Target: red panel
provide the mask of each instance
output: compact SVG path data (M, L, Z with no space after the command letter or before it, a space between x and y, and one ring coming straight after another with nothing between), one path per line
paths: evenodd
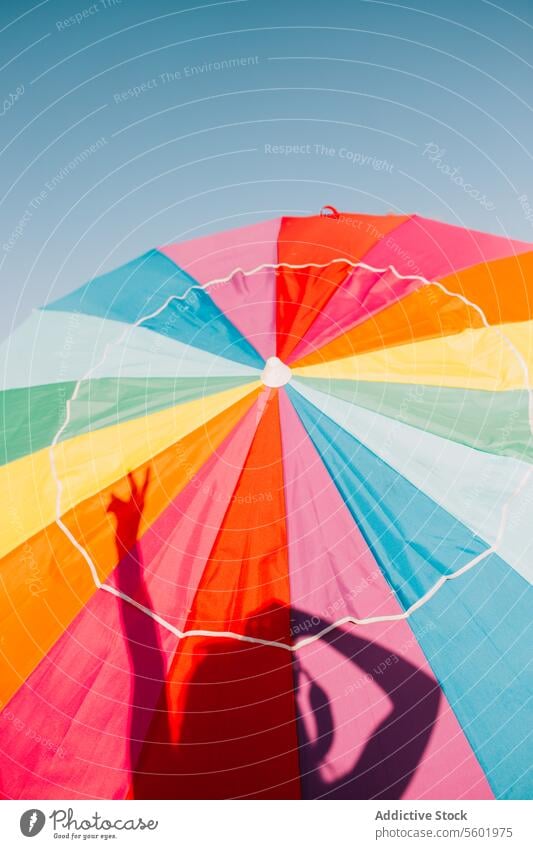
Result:
M307 331L324 306L346 278L352 263L359 261L373 245L406 220L405 216L377 216L340 213L338 217L322 216L283 218L280 230L278 249L278 263L307 266L299 270L283 267L278 270L277 289L277 354L284 361ZM339 259L346 259L350 262L333 262ZM310 264L326 265L320 269Z
M138 763L131 795L138 798L299 798L300 790L291 655L282 649L256 645L229 638L183 638L170 670L168 681ZM187 629L227 630L288 643L290 639L289 590L279 415L277 393L273 393L261 420L233 497L207 564L187 622Z

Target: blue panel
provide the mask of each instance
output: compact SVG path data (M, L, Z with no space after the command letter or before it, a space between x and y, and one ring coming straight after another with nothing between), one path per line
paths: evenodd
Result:
M533 686L532 663L533 627L531 616L533 605L533 587L497 556L492 554L468 572L442 586L432 599L411 615L409 622L497 797L512 799L533 799Z
M224 315L206 292L198 288L190 289L198 284L194 279L157 250L151 251L109 273L94 279L70 294L48 305L46 309L51 310L77 312L100 316L131 324L161 308L170 296L187 294L183 300L173 300L155 317L142 322L142 326L163 335L257 368L263 368L263 360L253 347Z

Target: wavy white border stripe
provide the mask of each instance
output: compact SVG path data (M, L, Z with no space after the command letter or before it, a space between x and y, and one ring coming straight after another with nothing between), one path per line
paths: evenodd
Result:
M208 289L212 286L229 283L235 274L252 275L268 269L277 270L283 266L294 270L309 268L323 268L336 263L346 264L353 269L360 268L376 273L392 272L398 280L418 280L424 285L435 285L448 295L457 298L475 310L480 316L484 326L498 333L519 363L524 374L525 388L528 392L529 426L533 437L533 390L529 385L529 370L526 362L512 341L495 325L490 325L482 309L462 295L449 291L442 283L417 275L402 275L392 265L379 269L362 262L354 262L346 258L337 258L326 263L293 264L289 263L265 263L248 270L238 267L225 277L190 286L183 295L172 295L155 311L139 319L132 325L128 325L118 339L107 343L100 362L90 368L77 382L71 397L66 403L66 418L50 444L49 452L52 475L56 484L56 524L87 562L96 587L111 594L132 605L179 638L192 637L210 637L236 639L242 642L268 646L294 652L318 640L342 625L351 624L360 626L408 619L417 610L427 603L447 581L454 580L469 571L497 550L504 533L510 504L521 493L533 471L533 467L529 467L523 478L502 509L496 542L451 575L442 576L430 589L405 611L400 614L362 618L346 616L333 622L319 632L299 640L292 644L249 636L230 631L200 630L180 630L150 609L140 604L128 595L113 587L100 581L95 565L87 551L76 539L61 519L61 496L64 488L58 477L54 454L54 450L70 422L72 402L76 400L82 382L90 378L94 371L103 365L110 348L123 342L131 329L160 314L172 301L185 299L191 291Z

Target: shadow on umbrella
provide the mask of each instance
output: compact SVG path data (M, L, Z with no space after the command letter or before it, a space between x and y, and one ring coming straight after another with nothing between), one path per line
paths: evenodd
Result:
M194 642L187 679L179 686L186 688L179 717L169 709L166 663L155 620L124 600L119 610L130 657L133 688L130 694L130 757L133 798L205 798L245 796L295 797L301 791L304 798L399 799L404 795L427 746L439 708L440 690L432 678L397 654L390 664L391 650L361 637L345 628L333 630L305 650L292 655L275 648L213 637ZM305 669L301 657L309 659L309 652L322 652L327 644L342 657L338 674L352 677L342 666L345 661L356 667L366 680L379 686L390 710L363 742L350 738L350 729L336 729L331 696L327 695L332 682L326 673L318 682ZM140 484L130 472L128 476L129 494L125 499L113 494L107 509L116 519L115 541L119 562L115 574L117 588L146 608L153 609L144 580L138 538L150 477L149 468ZM243 620L234 620L233 630L261 639L285 640L289 624L289 609L274 599ZM323 777L335 765L334 746L338 733L342 733L343 765L353 750L355 762L336 779ZM342 698L352 700L354 718L369 707L367 700L341 686ZM291 620L305 622L312 618L305 611L290 609ZM297 740L290 729L294 724L295 689ZM289 776L299 771L299 787ZM308 710L302 709L306 689ZM321 630L331 624L321 619Z
M190 673L183 679L180 669L180 647L175 657L177 708L169 711L164 688L146 741L140 756L135 741L146 734L146 716L132 718L132 762L137 764L131 795L137 798L296 798L301 794L304 798L401 799L419 765L430 738L439 707L440 691L431 677L401 657L377 678L374 672L390 658L390 649L363 639L342 628L323 637L312 648L319 651L327 644L379 686L390 710L363 742L348 730L335 728L334 709L324 681L307 680L310 710L302 712L300 692L307 674L297 656L276 649L222 638L196 638L182 650ZM145 633L141 645L137 638L129 640L133 666L137 677L136 692L145 690L147 679L160 680L164 664L158 663L156 654L138 648L147 642ZM257 610L244 624L247 635L279 640L281 604L274 602ZM338 734L342 734L343 752L354 752L352 765L336 779L323 778ZM353 701L353 717L368 708L367 700L351 693L342 697ZM296 697L297 738L294 732L293 686ZM316 731L312 740L307 730L312 719Z
M366 740L363 750L357 755L356 740L350 740L350 729L336 730L332 705L325 688L328 684L311 679L297 658L295 665L296 694L301 696L303 687L307 688L310 712L299 716L298 727L303 790L306 797L348 799L399 799L403 797L419 765L430 738L439 709L440 691L434 679L408 661L376 642L371 642L358 636L354 625L355 633L344 628L331 631L320 639L361 671L358 681L381 688L383 697L376 696L375 687L372 697L390 705L388 713L376 726ZM342 733L345 752L354 752L355 763L349 770L335 779L328 780L322 777L331 754L333 762L333 744L338 733ZM368 711L368 696L357 698L365 690L343 686L340 690L341 698L350 700L355 718ZM304 621L310 617L300 611L292 611ZM312 740L307 728L314 724L315 732ZM344 670L342 660L336 673L342 675ZM322 620L319 627L327 627L328 623Z
M163 714L166 718L165 694L166 664L156 622L129 602L120 601L120 613L122 626L130 657L132 689L129 695L130 703L130 763L132 770L138 759L153 713L154 706L162 696L163 702L160 706ZM116 524L115 543L118 556L118 565L114 573L116 588L146 608L152 609L151 600L144 581L142 557L138 543L140 525L151 475L148 467L143 482L138 485L132 472L128 473L129 494L125 499L113 494L106 510L114 515Z

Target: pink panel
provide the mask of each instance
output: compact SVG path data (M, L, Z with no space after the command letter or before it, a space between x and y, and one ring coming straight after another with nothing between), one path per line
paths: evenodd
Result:
M386 625L344 626L324 640L304 647L298 654L296 671L302 795L306 798L479 799L493 798L493 794L474 754L416 642L408 623L399 622Z
M229 281L209 287L209 293L217 305L265 359L275 354L275 327L275 271L272 267L251 275L241 273L265 264L272 266L277 262L277 242L280 225L280 218L247 227L220 233L191 241L164 246L158 249L202 284L230 276Z
M362 626L348 625L299 650L295 660L303 796L310 797L326 795L342 798L492 798L490 787L406 620ZM358 618L398 614L402 611L284 391L280 396L289 554L292 628L294 641L320 631L330 623L350 614Z
M309 612L311 616L336 620L349 614L360 618L397 613L398 607L393 591L388 587L375 560L331 478L303 427L286 393L282 390L280 396L285 492L290 559L291 607ZM321 630L308 621L299 632L294 628L294 639Z
M134 738L143 737L177 644L177 638L130 605L123 604L108 593L98 591L2 712L2 751L0 755L1 792L10 798L43 799L124 798L127 792L130 760L139 748ZM133 651L129 650L127 642L135 639Z
M382 269L392 265L398 274L433 279L439 279L469 266L533 250L533 245L458 227L413 215L375 245L362 259L365 264ZM295 361L350 329L419 286L419 281L401 281L390 271L383 275L375 275L357 268L344 285L333 297L294 351L291 360Z
M376 267L392 265L401 274L422 276L428 279L438 279L473 265L532 250L533 245L420 217L415 215L399 227L371 249L364 258L364 262Z
M2 712L2 752L0 756L0 789L6 796L17 798L124 798L129 788L129 765L136 757L178 643L177 637L144 613L106 592L97 592ZM261 397L200 471L137 543L136 551L121 562L108 582L180 628L184 625L198 582L244 463L262 407Z

